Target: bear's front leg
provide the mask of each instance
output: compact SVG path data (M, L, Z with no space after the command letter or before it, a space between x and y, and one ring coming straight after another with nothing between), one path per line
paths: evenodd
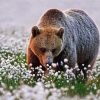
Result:
M31 71L32 74L35 74L35 77L37 79L37 78L40 78L37 76L38 70L37 69L35 69L36 67L41 65L38 59L29 47L27 52L27 64L28 64L28 66ZM44 74L45 76L48 75L48 71L42 66L42 70L44 70ZM32 68L34 68L32 69ZM34 70L33 69L34 69Z
M40 65L40 63L38 59L35 55L30 48L28 48L27 55L27 63L28 65L32 64L32 67L36 67Z
M77 63L77 56L76 49L75 48L71 48L70 52L68 54L68 63L67 63L69 67L70 70L72 67L73 71L73 73L75 74L76 78L77 76L79 72L78 72L76 68L75 70L75 67Z

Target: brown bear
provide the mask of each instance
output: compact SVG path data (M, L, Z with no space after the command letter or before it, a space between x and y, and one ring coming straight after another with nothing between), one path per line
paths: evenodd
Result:
M37 25L32 28L32 35L31 35L28 47L27 57L27 61L28 65L31 63L33 68L34 67L41 65L42 65L45 72L47 69L46 65L48 64L52 64L53 62L58 64L57 68L63 69L62 68L64 67L60 65L60 62L64 60L64 58L66 58L68 59L68 63L69 68L74 68L76 64L78 65L79 69L83 71L85 79L87 75L86 72L86 70L84 70L84 67L89 67L87 66L90 65L92 69L98 53L99 45L99 34L98 30L96 26L92 20L84 11L75 9L72 9L65 11L64 12L57 9L50 9L41 17ZM84 63L84 66L83 65Z

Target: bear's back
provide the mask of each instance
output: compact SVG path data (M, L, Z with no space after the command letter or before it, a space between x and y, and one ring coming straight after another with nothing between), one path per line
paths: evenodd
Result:
M65 16L63 12L57 9L51 9L46 12L45 13L40 19L39 24L38 26L43 27L51 26L60 27L61 24L63 24L61 23L65 21Z
M67 15L65 16L71 16L69 17L73 18L74 21L72 22L74 25L75 35L73 35L77 37L77 45L76 45L78 56L77 54L79 61L84 58L85 59L89 59L89 58L91 59L97 55L99 47L99 33L97 28L94 22L93 21L84 11L75 9L73 9L63 12ZM71 30L72 27L73 26L69 26Z

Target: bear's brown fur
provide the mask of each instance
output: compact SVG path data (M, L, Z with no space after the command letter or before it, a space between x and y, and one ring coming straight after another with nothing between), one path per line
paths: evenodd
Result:
M80 70L82 70L84 74L85 78L87 76L85 71L83 67L88 67L88 65L91 65L91 69L96 59L98 53L99 43L99 34L98 30L96 26L90 17L84 12L80 10L72 9L65 12L55 9L50 9L42 16L37 26L34 26L32 29L32 34L29 43L27 55L27 60L28 66L31 62L33 67L39 66L41 64L46 72L46 64L50 64L53 62L58 64L61 70L63 66L60 65L60 62L64 60L64 58L67 58L68 60L68 64L70 68L74 68L76 64L79 66ZM83 65L84 63L84 66Z

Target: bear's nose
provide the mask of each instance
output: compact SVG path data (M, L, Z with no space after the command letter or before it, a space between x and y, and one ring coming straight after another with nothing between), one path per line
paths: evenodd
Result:
M52 65L51 64L53 63L53 59L50 57L48 57L47 60L46 64Z

